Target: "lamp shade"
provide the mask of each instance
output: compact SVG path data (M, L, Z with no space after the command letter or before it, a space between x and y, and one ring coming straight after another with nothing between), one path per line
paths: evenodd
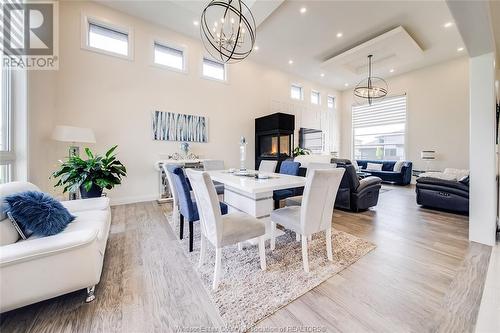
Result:
M434 160L436 157L436 151L430 150L425 150L421 151L421 159L424 160Z
M64 142L87 143L94 143L96 142L94 133L92 129L88 128L83 128L63 125L59 125L54 128L52 135L52 139L58 141Z

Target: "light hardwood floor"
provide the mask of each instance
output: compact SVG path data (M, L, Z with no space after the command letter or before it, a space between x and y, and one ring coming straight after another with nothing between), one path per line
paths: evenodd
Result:
M428 332L432 331L473 332L479 304L477 295L482 293L483 266L487 266L490 248L467 242L468 218L463 216L419 208L415 202L414 187L386 187L377 207L367 212L356 214L335 210L333 227L371 241L377 245L376 249L345 270L299 298L258 324L259 328L299 326L312 326L325 329L329 332ZM162 208L153 202L113 207L113 220L101 282L96 289L97 300L89 304L83 303L84 292L77 292L3 314L0 328L1 332L172 332L179 328L220 326L221 322L216 310L201 284L195 271L187 262L174 234L166 223ZM452 308L455 303L465 317L457 326L442 309ZM463 260L480 256L479 260ZM469 292L454 292L461 288Z

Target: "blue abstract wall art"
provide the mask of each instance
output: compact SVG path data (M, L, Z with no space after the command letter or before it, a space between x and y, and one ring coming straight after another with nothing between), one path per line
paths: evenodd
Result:
M160 111L154 111L153 114L152 125L153 139L163 141L203 142L208 142L208 121L207 117Z

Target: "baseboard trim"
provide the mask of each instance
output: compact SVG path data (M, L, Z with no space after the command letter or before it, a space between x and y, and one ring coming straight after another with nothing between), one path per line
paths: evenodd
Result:
M143 196L126 197L118 198L110 198L110 205L113 206L129 204L143 202L151 201L155 201L158 199L158 195L147 195Z

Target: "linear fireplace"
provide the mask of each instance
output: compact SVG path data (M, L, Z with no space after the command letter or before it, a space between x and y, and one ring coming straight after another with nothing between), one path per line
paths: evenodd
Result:
M294 115L280 113L277 113L255 119L255 167L257 170L262 160L274 160L278 161L278 171L282 161L292 156L294 138L295 120Z

